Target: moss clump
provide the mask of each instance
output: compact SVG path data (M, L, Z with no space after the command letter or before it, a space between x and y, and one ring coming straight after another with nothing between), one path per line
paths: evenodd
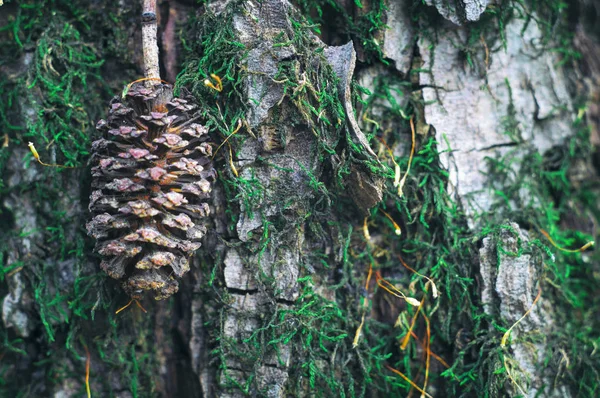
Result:
M356 12L354 14L348 5L343 5L334 0L299 0L295 2L302 14L308 21L312 30L318 34L322 34L327 37L337 45L352 40L359 46L364 53L365 62L379 61L387 65L380 42L383 32L386 28L385 15L387 9L385 0L371 1L364 5L358 0L354 4Z

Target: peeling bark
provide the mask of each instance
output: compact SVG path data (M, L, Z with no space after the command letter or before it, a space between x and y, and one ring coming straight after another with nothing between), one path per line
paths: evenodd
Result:
M434 51L430 50L432 44L426 40L419 41L419 48L423 61L420 82L423 86L423 99L427 104L424 110L425 123L435 128L437 140L444 149L451 150L441 156L444 167L450 171L451 188L473 218L477 213L484 213L490 210L490 194L488 189L493 188L485 174L487 165L485 159L489 157L501 156L515 150L525 153L533 148L543 153L573 134L570 112L572 105L567 90L567 81L561 70L555 67L558 60L553 54L541 51L532 45L541 39L541 32L535 24L529 24L526 30L521 33L524 26L518 19L507 25L506 50L501 48L492 54L474 60L474 67L468 67L456 44L466 39L466 30L449 28L445 37L440 37Z

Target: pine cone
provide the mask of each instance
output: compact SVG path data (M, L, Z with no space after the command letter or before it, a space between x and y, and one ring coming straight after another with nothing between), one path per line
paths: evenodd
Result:
M208 198L216 175L211 163L212 149L206 127L194 122L194 112L198 109L189 93L183 98L173 98L172 86L159 84L147 89L142 83L132 86L123 99L116 97L111 101L108 120L99 120L97 127L104 137L92 143L92 189L89 208L94 217L87 225L88 234L97 240L95 249L102 257L101 268L111 277L122 281L123 288L133 298L141 298L145 290L151 290L157 299L164 299L178 291L178 281L189 269L190 256L201 246L200 241L207 229L200 221L209 214Z

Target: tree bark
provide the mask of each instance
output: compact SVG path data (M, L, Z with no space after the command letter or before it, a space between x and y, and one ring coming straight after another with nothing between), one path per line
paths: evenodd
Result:
M597 240L600 187L598 85L600 73L597 5L586 0L570 1L567 8L547 2L429 1L210 1L205 4L170 0L159 1L156 9L160 55L148 73L148 57L140 3L30 0L0 2L0 171L0 295L3 299L0 332L0 396L72 396L86 395L86 365L92 396L170 397L439 396L596 396L600 383L598 354L600 258L589 241ZM213 150L219 178L213 190L209 231L176 295L161 302L148 298L117 312L130 301L117 284L101 272L92 241L85 235L90 189L89 150L98 120L106 115L110 98L142 76L175 80L176 92L189 89L203 109L197 115L218 144ZM33 141L43 163L37 163L26 146Z

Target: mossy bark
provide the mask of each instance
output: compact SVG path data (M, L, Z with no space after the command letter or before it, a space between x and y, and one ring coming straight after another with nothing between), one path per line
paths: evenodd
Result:
M507 1L490 4L486 1L372 1L300 0L157 2L162 76L191 91L201 105L200 117L218 144L214 160L220 175L213 191L210 230L177 294L164 302L147 299L116 314L129 300L116 283L103 274L84 229L90 191L89 150L96 121L105 115L109 99L143 74L140 3L46 0L6 1L0 8L0 266L0 295L3 299L0 338L0 396L85 396L86 361L90 363L90 387L93 396L278 397L307 396L406 396L423 387L430 396L595 396L600 392L599 311L600 258L594 249L569 252L598 237L599 201L597 81L600 75L598 26L588 20L598 7L589 2ZM26 146L31 140L45 163L64 167L43 166L35 161ZM223 81L223 90L218 92L214 75Z

